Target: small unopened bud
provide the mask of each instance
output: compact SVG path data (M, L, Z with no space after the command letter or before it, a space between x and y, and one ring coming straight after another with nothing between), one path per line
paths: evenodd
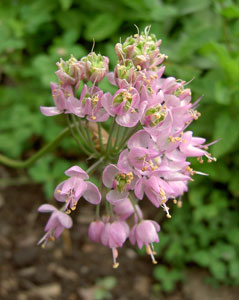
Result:
M101 54L97 54L93 52L82 58L79 65L81 70L83 73L83 79L87 81L92 81L90 82L96 83L100 82L105 76L108 71L108 67L109 61L108 57L102 56Z

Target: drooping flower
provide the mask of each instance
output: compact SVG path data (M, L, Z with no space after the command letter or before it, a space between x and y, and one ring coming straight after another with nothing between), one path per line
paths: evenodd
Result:
M129 238L130 242L134 245L137 244L140 249L141 249L144 244L146 247L146 252L151 256L152 260L152 261L155 265L157 262L154 257L153 244L155 242L159 242L158 231L160 231L160 226L154 221L148 220L144 220L139 223L134 225L130 232Z
M69 207L72 211L76 209L76 206L79 200L82 196L90 203L96 205L100 203L101 199L101 195L97 187L92 183L86 180L90 178L87 173L78 166L73 166L65 172L66 175L70 177L70 178L64 181L57 186L54 193L56 200L66 203L64 208L66 211Z
M94 242L95 242L99 243L101 239L101 237L102 231L104 227L104 223L102 221L99 220L91 222L88 230L88 234L90 239Z
M118 247L122 247L127 238L129 234L129 228L126 222L122 221L115 221L112 223L107 223L105 224L101 234L101 241L103 245L107 246L112 249L113 261L113 268L118 268L119 264L116 260L118 256L118 252L117 249Z
M70 216L63 212L57 209L53 206L49 204L42 204L38 209L39 212L48 213L50 211L51 215L46 225L44 231L47 233L39 240L38 245L41 244L44 248L48 240L50 240L54 241L54 239L59 237L61 235L65 228L68 229L72 227L72 220Z

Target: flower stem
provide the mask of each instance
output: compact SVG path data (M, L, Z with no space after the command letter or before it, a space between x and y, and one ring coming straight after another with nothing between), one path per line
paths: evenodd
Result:
M140 124L130 130L128 133L123 139L120 143L118 147L117 148L117 152L121 152L122 148L126 145L125 144L133 134L139 130Z
M113 133L115 126L116 122L115 121L115 117L112 122L110 131L107 144L106 152L106 156L108 156L110 152L111 146L112 146L111 143L113 135Z
M45 154L57 146L62 139L70 133L70 128L66 128L60 132L56 137L56 138L42 148L36 153L28 159L24 161L14 160L0 154L0 163L1 163L9 167L16 168L25 168L30 166L31 165Z
M75 133L73 129L73 126L71 124L69 115L67 115L67 120L68 126L74 139L78 145L81 150L86 154L90 156L92 155L83 144L83 143L80 142ZM78 124L75 124L75 128L76 126Z
M97 124L98 128L98 133L100 145L101 152L104 152L104 147L102 137L101 127L101 123L98 122Z
M86 129L88 141L91 147L92 151L98 155L99 153L96 149L91 136L90 137L89 123L90 122L86 121Z
M89 174L94 172L97 167L103 162L105 158L103 157L102 157L98 160L92 165L87 169L86 173L89 175Z
M128 197L133 207L138 219L138 223L141 219L141 218L138 211L134 200L129 196L130 197Z

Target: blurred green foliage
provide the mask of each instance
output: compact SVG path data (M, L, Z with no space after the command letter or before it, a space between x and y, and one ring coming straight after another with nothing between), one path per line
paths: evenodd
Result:
M191 263L208 268L216 281L232 284L239 284L239 254L238 205L236 199L239 195L239 55L238 47L239 35L239 6L236 1L224 0L167 0L163 1L153 0L80 0L2 0L0 4L0 106L0 152L14 158L24 157L31 154L31 149L36 149L53 138L65 126L62 117L46 118L39 113L39 105L51 105L52 101L49 86L50 81L55 81L56 62L61 58L66 59L72 54L79 59L91 50L93 38L96 42L95 50L110 57L111 67L115 64L114 43L136 32L135 23L141 31L146 25L151 24L151 31L163 40L161 51L169 56L166 66L166 75L189 80L194 79L189 85L192 90L194 99L204 95L199 109L203 116L190 127L198 135L206 137L209 142L222 137L220 142L211 147L212 154L218 158L218 162L211 164L193 162L194 169L210 174L207 178L197 177L195 182L191 184L189 194L184 197L183 209L174 211L172 219L163 222L160 236L161 242L157 248L163 263L168 266L155 267L154 277L161 281L162 289L166 291L172 290L176 282L181 279L186 264ZM70 159L79 157L74 141L67 139L55 153L44 157L29 170L29 175L37 182L45 183L45 190L50 197L56 182L61 179L63 171L71 165ZM113 90L105 80L100 87L104 89Z

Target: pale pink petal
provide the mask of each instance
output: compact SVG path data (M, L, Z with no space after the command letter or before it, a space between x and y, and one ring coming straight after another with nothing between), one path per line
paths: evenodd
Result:
M112 190L108 192L106 196L107 201L108 201L113 204L114 204L118 202L124 200L128 197L128 192L120 192L117 190Z
M107 188L111 188L113 187L113 183L115 179L116 174L120 171L119 170L115 165L111 164L109 165L104 169L102 177L103 183Z
M44 212L42 213L52 212L56 210L58 210L52 205L48 204L44 204L42 205L38 208L38 212Z
M43 115L48 116L53 116L58 115L62 113L62 111L61 111L56 107L48 107L40 106L40 110Z
M92 204L96 205L100 203L101 201L101 195L98 189L93 183L89 182L87 182L87 188L83 195L83 196L85 199L87 201Z
M65 171L65 174L68 176L76 176L82 179L85 179L83 180L89 179L89 177L87 173L82 169L78 166L74 166Z
M68 229L72 227L73 223L71 217L65 213L60 211L58 211L57 214L58 221L62 224L61 225Z

